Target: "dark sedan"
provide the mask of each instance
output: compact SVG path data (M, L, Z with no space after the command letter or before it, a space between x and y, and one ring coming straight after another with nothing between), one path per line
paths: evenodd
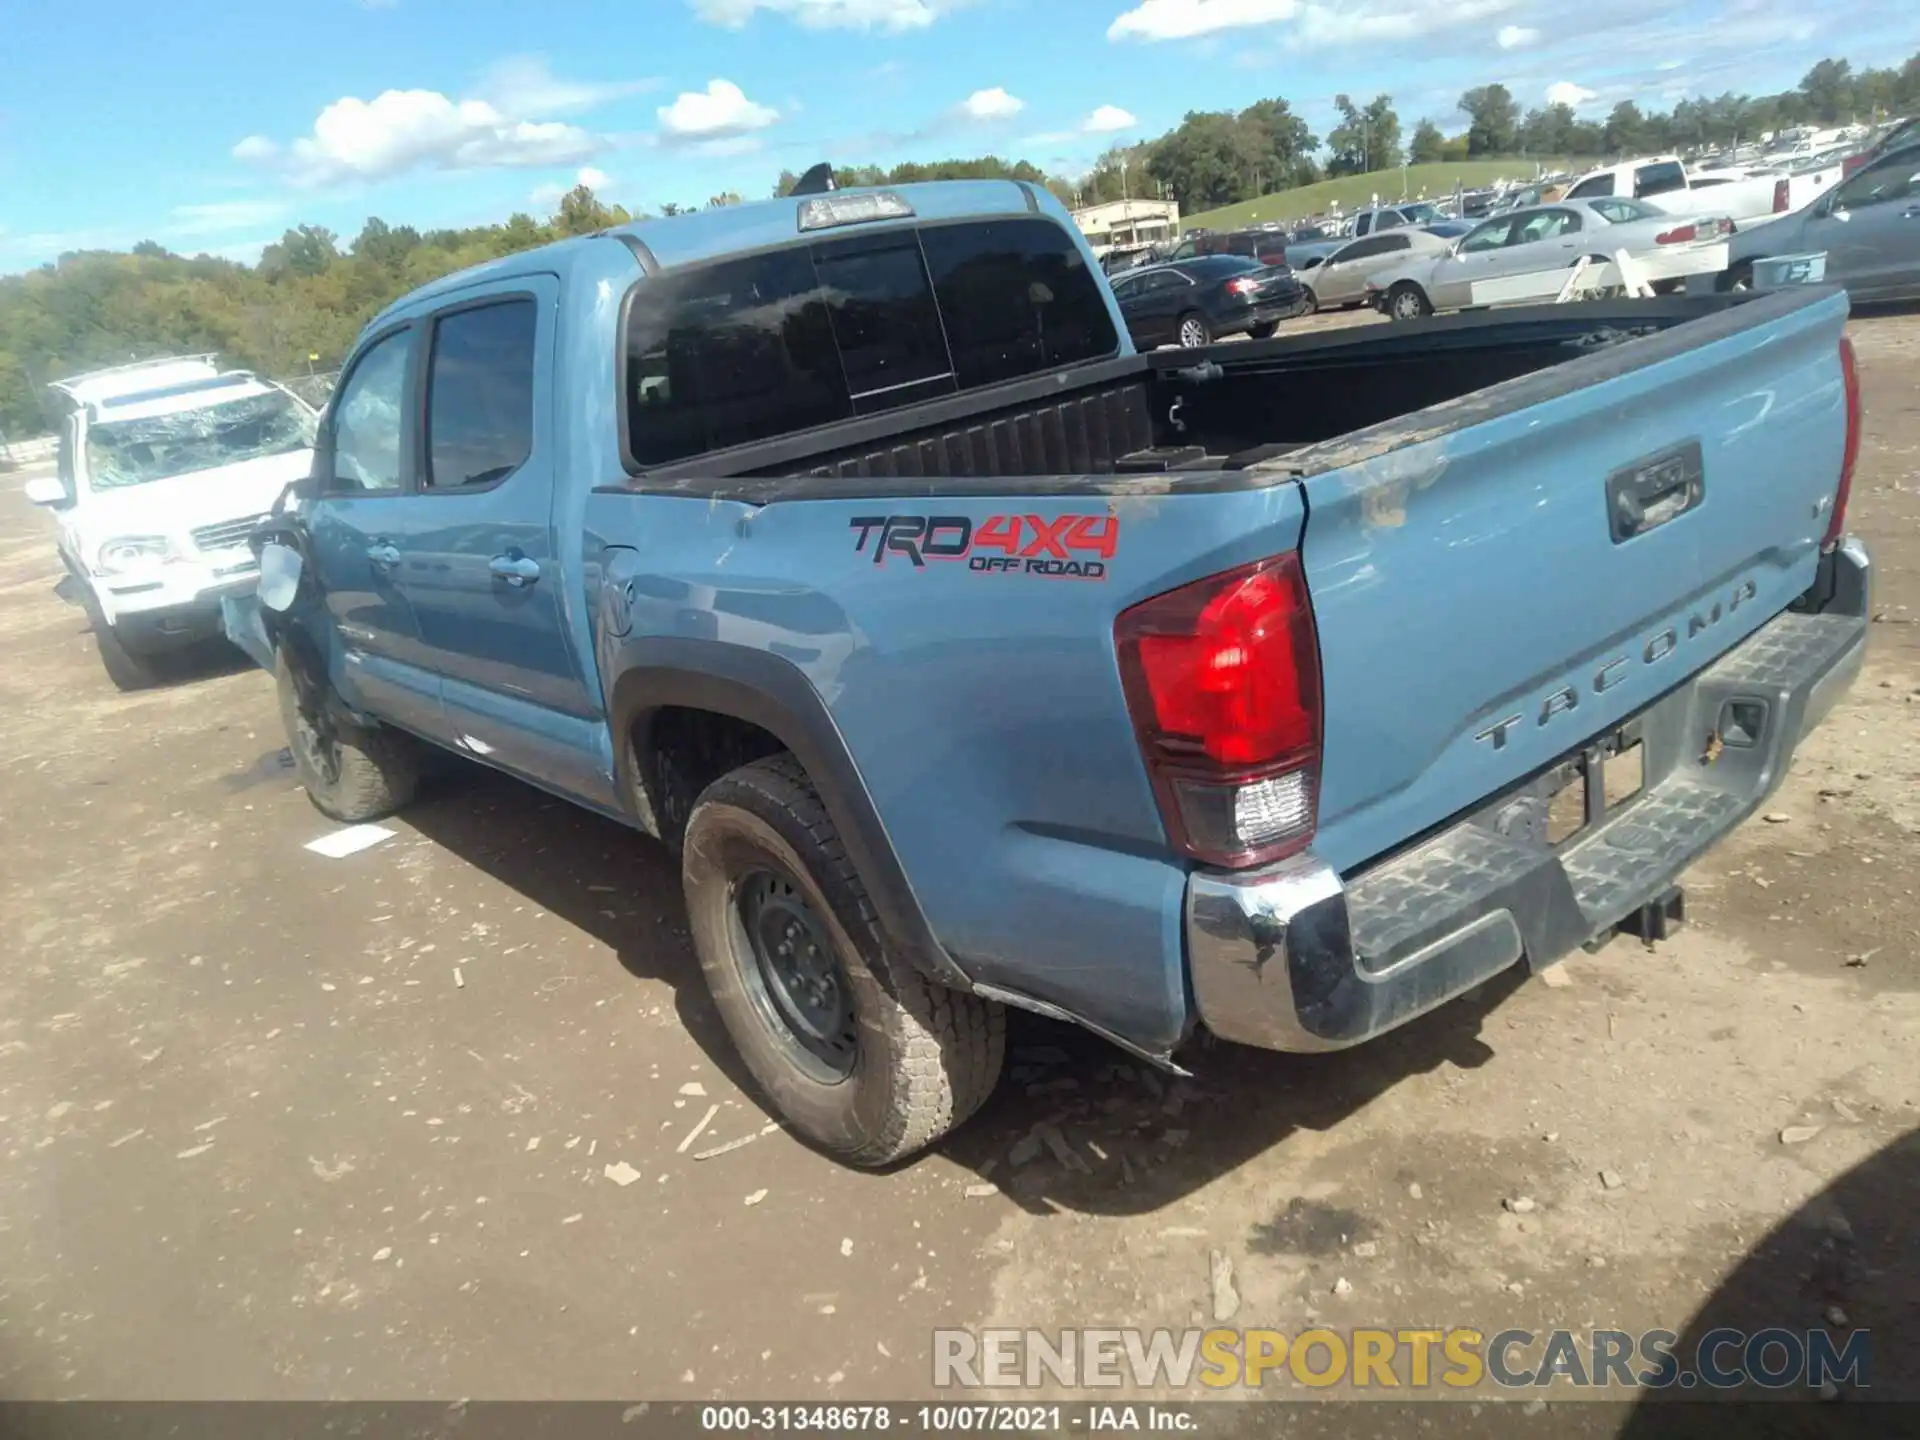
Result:
M1304 288L1292 272L1235 256L1215 255L1144 268L1117 277L1112 285L1136 348L1144 351L1167 343L1190 347L1204 346L1220 336L1245 333L1257 339L1272 335L1280 322L1304 312L1308 305Z

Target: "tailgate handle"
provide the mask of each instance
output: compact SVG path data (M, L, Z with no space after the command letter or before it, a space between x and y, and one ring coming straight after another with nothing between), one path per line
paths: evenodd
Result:
M1696 439L1642 459L1613 473L1607 481L1607 500L1611 537L1616 544L1641 536L1698 506L1704 497L1704 470L1701 446Z

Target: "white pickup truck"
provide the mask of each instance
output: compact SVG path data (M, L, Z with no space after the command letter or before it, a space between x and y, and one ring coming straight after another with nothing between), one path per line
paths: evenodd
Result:
M1638 199L1672 216L1725 216L1742 230L1780 217L1808 204L1841 178L1841 165L1792 173L1785 169L1757 167L1750 171L1689 171L1679 156L1665 155L1628 161L1589 172L1578 179L1566 190L1565 199L1589 199L1616 196Z
M104 667L119 688L136 689L154 682L153 655L220 636L220 599L254 584L258 565L247 543L252 528L290 482L309 472L317 417L312 408L286 390L244 371L220 371L212 354L146 362L78 375L51 386L68 406L58 436L58 474L28 482L26 497L57 515L59 552L88 612Z

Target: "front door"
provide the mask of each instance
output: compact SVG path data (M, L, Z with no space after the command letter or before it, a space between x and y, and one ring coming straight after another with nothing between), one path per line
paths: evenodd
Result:
M422 319L422 467L398 534L403 587L417 617L427 662L439 675L451 743L542 784L597 802L606 771L602 706L590 690L566 621L567 596L582 583L562 558L553 509L559 453L553 372L558 283L552 276L533 276L462 292L456 301ZM579 545L577 525L567 538Z
M415 424L409 399L415 328L404 325L377 338L354 358L333 400L316 461L322 469L307 520L313 556L322 578L335 645L323 645L334 685L349 704L421 734L437 737L442 727L438 681L422 663L419 628L399 581L400 551L396 542L413 465Z
M1858 298L1911 286L1920 270L1920 175L1920 151L1910 150L1883 158L1855 174L1836 189L1826 215L1813 218L1805 229L1808 252L1826 251L1826 280L1844 285Z
M1493 278L1499 273L1500 254L1513 230L1513 217L1501 216L1484 222L1464 237L1456 251L1438 261L1431 273L1428 297L1438 309L1455 309L1472 305L1472 283Z

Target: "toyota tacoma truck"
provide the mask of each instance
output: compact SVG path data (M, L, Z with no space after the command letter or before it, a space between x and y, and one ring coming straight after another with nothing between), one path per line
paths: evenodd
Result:
M57 474L28 482L26 496L55 513L59 552L76 597L86 610L106 674L123 691L153 683L155 656L222 635L222 598L256 585L256 560L249 543L255 526L291 481L311 471L317 417L311 407L285 389L246 372L220 369L213 354L149 360L74 376L50 386L63 405L57 444Z
M362 822L407 804L427 746L471 757L657 837L679 853L693 942L720 1015L766 1099L794 1131L852 1164L884 1165L929 1144L980 1106L997 1082L1010 1006L1077 1023L1152 1064L1180 1067L1197 1032L1282 1051L1328 1051L1377 1037L1517 966L1534 971L1623 930L1654 940L1682 918L1681 871L1757 806L1862 664L1870 562L1843 526L1861 419L1842 293L1825 289L1552 306L1138 355L1086 243L1045 190L1008 181L823 192L623 226L451 275L395 302L358 340L320 429L314 469L262 527L260 593L228 607L228 630L274 673L300 780L323 813Z

